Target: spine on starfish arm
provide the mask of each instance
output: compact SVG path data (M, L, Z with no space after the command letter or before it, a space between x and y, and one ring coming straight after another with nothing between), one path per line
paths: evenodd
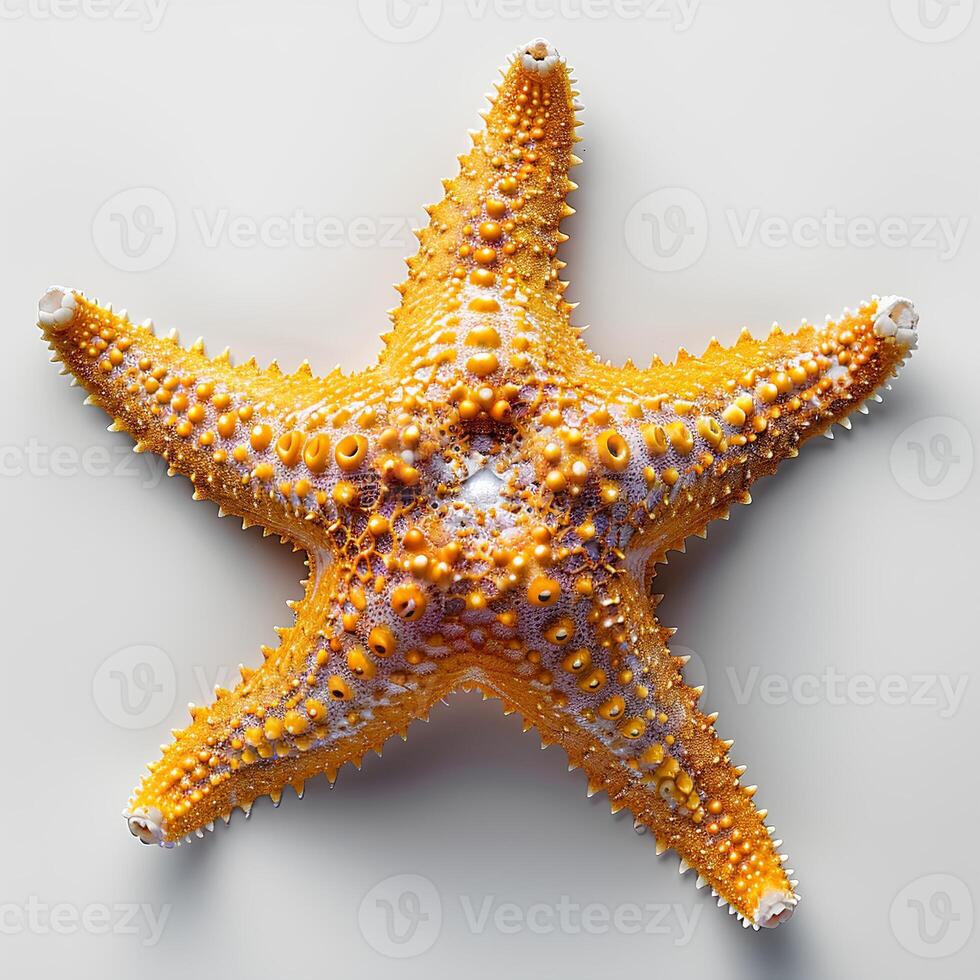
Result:
M633 456L625 482L631 502L647 510L651 519L633 547L646 545L655 560L661 560L667 549L680 547L687 535L702 534L710 519L727 516L730 504L750 502L749 487L759 478L773 473L784 459L795 457L804 441L821 434L833 438L832 426L852 427L848 417L855 411L867 412L867 401L878 399L916 345L918 316L909 300L897 297L875 298L819 328L805 323L798 331L786 334L775 324L768 338L760 341L745 331L732 347L724 348L714 340L700 359L681 351L673 364L654 363L648 371L626 370L614 379L593 378L590 385L618 391L614 399L624 404L620 431Z
M88 401L104 409L114 419L109 429L129 432L136 441L135 450L156 452L167 462L171 474L180 473L192 480L195 498L214 500L226 512L242 517L245 524L257 523L313 550L326 540L326 527L335 515L335 490L343 475L343 459L335 458L340 432L327 431L331 410L323 401L325 391L338 406L357 405L356 380L336 373L326 378L314 378L306 362L292 375L283 374L275 363L262 371L253 360L233 367L227 354L208 359L200 340L188 349L181 346L175 335L157 336L150 321L134 325L125 312L102 306L70 288L52 287L39 302L39 323L57 359L89 393Z
M418 336L420 326L460 307L476 286L476 302L468 308L478 312L518 303L539 320L565 320L572 307L561 298L567 285L558 275L564 266L555 253L567 237L558 226L573 211L566 203L566 195L577 186L568 178L569 169L581 161L573 154L579 123L574 83L564 62L549 43L539 39L519 49L502 72L503 80L489 97L484 129L471 132L472 149L459 157L460 173L444 183L445 198L427 209L431 224L417 233L421 248L408 262L409 276L398 288L402 296L401 306L392 312L394 330L386 336L388 359L413 353L426 338Z

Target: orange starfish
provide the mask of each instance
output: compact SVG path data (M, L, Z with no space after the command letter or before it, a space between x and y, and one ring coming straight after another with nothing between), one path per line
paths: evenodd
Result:
M553 48L540 39L517 51L443 201L431 208L378 364L358 375L314 377L305 362L296 373L208 358L200 341L187 349L74 290L51 288L39 302L39 324L59 358L141 451L156 451L204 498L306 550L310 574L293 623L259 669L241 668L241 684L199 708L135 791L126 815L132 832L145 842L178 843L266 793L277 802L284 787L359 761L456 688L477 688L518 712L587 774L589 791L606 790L614 811L626 807L656 835L658 852L670 847L749 925L773 925L790 916L799 899L753 794L698 701L702 690L685 686L649 596L656 562L749 496L749 486L877 393L915 345L917 316L908 300L872 300L834 322L756 341L746 332L727 350L714 340L700 359L681 351L673 364L615 368L597 361L571 325L558 252L577 135L574 82Z

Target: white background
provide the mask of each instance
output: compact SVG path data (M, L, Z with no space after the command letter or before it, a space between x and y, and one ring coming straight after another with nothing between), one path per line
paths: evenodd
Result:
M976 735L976 401L980 36L973 0L784 3L430 0L424 4L195 2L0 0L1 317L6 329L0 425L5 646L0 874L0 971L9 976L321 975L350 977L684 975L962 977L980 960L973 923L978 881ZM302 576L301 558L191 501L185 480L164 480L48 363L34 326L36 297L60 281L238 355L358 369L373 358L421 205L438 197L497 67L517 44L546 34L578 70L586 122L565 256L589 341L616 362L734 340L740 327L819 318L876 292L909 294L921 312L921 346L887 400L832 443L822 440L658 577L662 616L709 685L705 698L785 841L805 899L790 925L756 935L744 932L621 815L610 818L604 796L586 803L583 779L491 703L462 697L329 791L324 780L274 813L266 801L206 841L173 852L139 847L119 816L133 783L184 710L270 643ZM287 227L305 216L325 229L320 244ZM158 942L143 945L157 916L166 916ZM585 924L567 906L595 906Z

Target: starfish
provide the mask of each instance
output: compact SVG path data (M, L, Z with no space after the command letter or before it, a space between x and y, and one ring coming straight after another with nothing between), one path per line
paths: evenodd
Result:
M141 841L173 847L266 794L277 804L287 784L301 793L305 780L360 760L456 689L478 690L518 712L587 775L589 792L606 791L614 812L626 808L655 837L658 853L670 848L748 926L772 926L791 916L800 898L772 831L710 715L699 709L700 688L687 687L650 593L656 565L736 503L749 503L749 488L815 435L827 434L885 386L915 346L917 315L907 299L875 297L837 319L756 340L746 330L728 349L713 340L699 359L681 350L672 363L615 367L596 359L572 325L558 256L579 124L574 78L551 44L537 39L513 55L442 201L430 208L377 364L358 374L315 377L305 361L295 373L207 356L200 340L189 348L72 288L52 287L39 301L39 325L54 355L142 451L156 452L193 485L193 494L305 551L310 572L292 626L278 630L282 643L208 707L191 706L191 722L148 768L124 815Z

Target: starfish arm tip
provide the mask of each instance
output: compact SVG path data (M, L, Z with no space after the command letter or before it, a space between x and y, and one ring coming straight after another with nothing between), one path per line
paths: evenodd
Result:
M130 833L144 844L150 845L155 844L162 846L173 846L166 838L165 823L163 815L159 809L152 808L137 807L131 811L124 811L123 815L127 822Z
M75 318L77 307L74 288L52 285L40 298L38 304L38 322L41 327L52 332L60 332L65 330Z
M783 889L770 889L760 896L755 914L753 918L753 924L765 928L774 928L790 919L799 903L801 897L794 892L789 892Z
M515 54L515 59L519 59L522 68L533 75L542 76L547 76L560 64L564 65L564 61L553 44L545 38L539 37L533 39L518 49Z
M912 301L905 297L890 295L877 299L877 308L873 328L875 336L879 338L894 337L897 343L911 349L916 349L918 339L917 330L919 315Z

